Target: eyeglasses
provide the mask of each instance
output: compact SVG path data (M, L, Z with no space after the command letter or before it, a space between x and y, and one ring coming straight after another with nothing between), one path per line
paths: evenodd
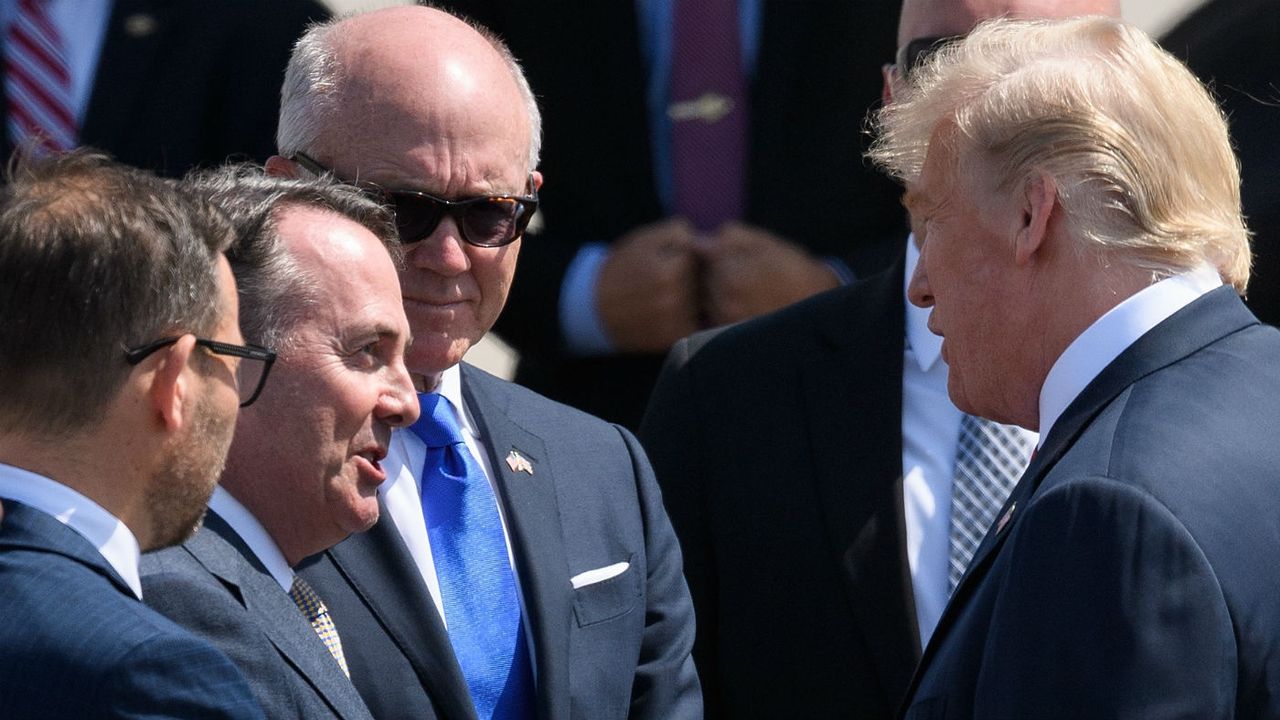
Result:
M240 400L239 408L249 406L257 399L263 388L270 370L276 358L276 353L269 349L254 345L234 345L197 337L195 341L196 345L207 349L210 353L240 358L237 368L237 384ZM137 365L150 355L161 349L177 342L183 336L176 336L158 340L133 349L126 349L125 356L130 365Z
M962 39L963 35L951 35L947 36L923 37L911 40L897 51L895 62L896 66L903 79L909 78L911 72L917 68L940 49L953 42Z
M452 217L458 225L462 239L473 246L488 248L500 247L509 244L522 235L536 211L539 201L536 187L531 174L528 184L531 194L527 197L508 195L489 195L457 200L448 200L418 191L385 189L371 184L356 184L359 188L374 195L392 209L401 241L407 245L431 236L445 215ZM296 153L291 159L313 174L337 176L304 153Z

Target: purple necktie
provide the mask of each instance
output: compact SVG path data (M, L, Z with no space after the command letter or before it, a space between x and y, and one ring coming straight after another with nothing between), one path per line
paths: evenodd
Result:
M668 113L672 124L672 147L675 212L689 219L699 231L710 232L724 222L742 217L747 138L748 98L740 44L737 0L674 0L673 47Z

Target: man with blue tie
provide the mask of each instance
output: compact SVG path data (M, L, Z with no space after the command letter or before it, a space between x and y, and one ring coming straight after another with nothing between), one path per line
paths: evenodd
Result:
M631 433L462 364L463 353L489 330L505 303L522 237L538 202L540 123L536 101L510 53L495 37L435 8L409 7L377 11L313 29L298 43L284 82L278 149L267 168L285 175L328 173L384 197L393 207L406 254L400 289L414 340L406 362L422 395L423 426L393 433L381 495L385 505L379 524L326 552L303 574L325 598L341 636L354 682L377 718L694 718L702 713L697 681L690 655L694 623L677 544L647 460Z
M0 550L0 717L55 719L173 717L248 719L264 717L242 676L223 654L141 603L139 553L183 542L197 526L222 467L243 395L255 389L237 381L259 369L267 350L243 346L238 324L236 286L223 254L232 230L216 210L148 174L114 165L99 155L76 154L15 171L0 201L0 497L5 501Z

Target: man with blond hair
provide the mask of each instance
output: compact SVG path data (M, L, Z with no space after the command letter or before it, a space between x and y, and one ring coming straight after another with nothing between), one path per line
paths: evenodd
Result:
M976 552L927 646L905 703L906 718L1275 717L1280 711L1280 579L1271 560L1280 550L1280 453L1274 440L1280 417L1280 333L1259 323L1237 297L1249 275L1248 233L1241 219L1238 171L1222 114L1194 76L1139 31L1114 20L1093 18L1059 22L993 21L935 56L878 116L872 158L910 186L907 203L924 243L907 293L916 305L932 308L928 327L943 338L950 398L963 410L1040 431L1038 452Z

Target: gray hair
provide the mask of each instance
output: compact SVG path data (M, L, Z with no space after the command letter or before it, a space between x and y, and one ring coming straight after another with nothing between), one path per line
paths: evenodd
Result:
M293 326L321 299L315 280L284 246L277 231L282 208L303 207L327 211L346 218L364 227L379 239L397 266L402 262L402 253L391 211L358 189L338 182L328 175L316 178L294 179L269 176L258 166L242 164L193 173L183 180L183 187L213 202L225 213L235 230L235 240L228 253L240 296L240 326L246 341L272 348L287 347Z
M341 31L341 23L352 15L311 24L295 45L286 69L281 95L281 104L276 140L278 153L285 157L314 151L322 129L331 124L335 115L341 111L337 102L346 71L335 52L334 33ZM525 105L530 129L530 145L527 158L527 171L532 172L539 164L542 138L542 121L536 98L518 61L505 43L492 31L480 24L442 8L432 8L452 15L467 24L489 43L505 62L517 86Z
M102 154L80 151L17 165L0 195L0 431L65 437L98 421L131 372L124 351L173 335L192 333L206 336L217 327L223 311L216 274L217 258L233 238L227 220L208 202L178 190L173 182L115 163Z
M1096 17L1061 21L990 21L979 26L967 39L945 48L912 75L907 87L875 115L876 138L868 156L906 183L917 180L937 129L952 129L961 166L980 169L990 188L1008 192L1042 170L1054 178L1067 222L1084 248L1151 272L1154 281L1207 262L1242 293L1250 275L1249 235L1241 215L1239 171L1223 114L1203 85L1180 63L1140 31L1113 19Z

